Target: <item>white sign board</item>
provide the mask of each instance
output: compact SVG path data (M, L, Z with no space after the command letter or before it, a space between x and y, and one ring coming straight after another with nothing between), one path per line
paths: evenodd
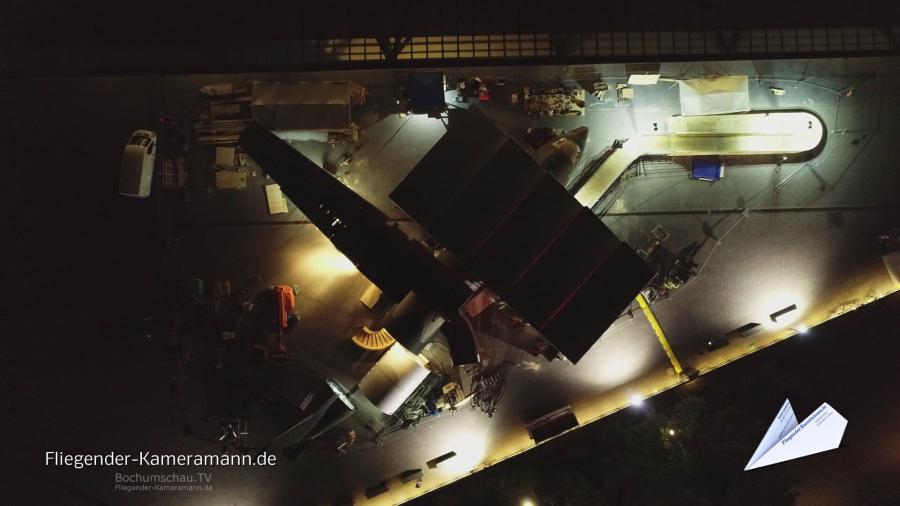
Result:
M270 184L265 186L265 192L270 216L271 215L276 214L287 213L288 211L285 197L283 195L278 184Z
M628 85L656 85L661 75L657 74L633 74L629 76L628 81L627 80Z
M790 403L786 400L745 468L746 471L838 448L848 421L825 402L802 422L798 423Z

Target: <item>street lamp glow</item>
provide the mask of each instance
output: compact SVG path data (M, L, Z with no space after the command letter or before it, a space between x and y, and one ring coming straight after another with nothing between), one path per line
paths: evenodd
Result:
M668 433L670 436L674 436L675 434L675 430L673 429L668 429Z
M800 334L806 334L808 331L808 327L807 327L804 325L798 325L796 328L797 333Z
M485 435L473 428L471 431L460 433L445 433L446 438L447 448L452 450L456 455L452 458L442 463L441 467L448 472L457 475L470 472L483 461L487 448L487 441Z
M521 502L521 506L535 506L535 503L530 499L523 499Z
M629 401L632 406L640 406L643 404L644 400L642 397L637 394L631 394L629 397Z

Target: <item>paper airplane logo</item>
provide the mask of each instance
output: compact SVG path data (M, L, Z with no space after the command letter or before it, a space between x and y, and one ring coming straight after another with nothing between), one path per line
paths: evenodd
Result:
M786 400L744 470L746 471L838 448L848 421L828 404L824 403L799 424L790 403Z

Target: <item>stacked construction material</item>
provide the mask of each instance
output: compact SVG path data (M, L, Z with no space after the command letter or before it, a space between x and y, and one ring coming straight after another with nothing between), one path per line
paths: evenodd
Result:
M215 145L231 145L236 144L240 134L251 121L251 96L248 90L244 87L232 84L215 85L205 86L201 89L201 95L204 101L193 125L195 140L198 144Z

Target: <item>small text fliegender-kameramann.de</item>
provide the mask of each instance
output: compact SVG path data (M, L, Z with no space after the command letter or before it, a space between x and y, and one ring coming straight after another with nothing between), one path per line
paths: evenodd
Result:
M87 467L136 465L141 466L273 466L277 464L277 459L276 455L264 452L258 455L200 454L158 454L147 451L143 451L135 453L126 453L110 452L102 454L75 454L56 451L46 451L45 456L45 466L68 467L79 469Z

